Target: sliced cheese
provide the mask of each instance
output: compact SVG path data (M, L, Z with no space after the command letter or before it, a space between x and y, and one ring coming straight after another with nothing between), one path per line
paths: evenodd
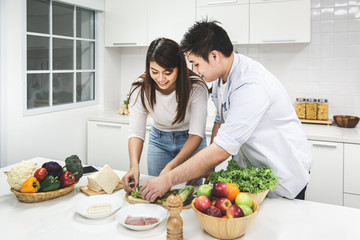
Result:
M107 194L111 194L113 192L120 180L119 176L106 164L105 165L101 170L100 170L96 176L94 176L94 180Z
M92 191L98 192L102 190L102 188L96 181L96 177L98 176L99 172L95 172L97 173L94 173L87 177L88 179L88 185L89 189L94 190Z
M89 214L100 214L105 213L111 211L111 204L109 203L95 203L90 205L89 205L86 211Z

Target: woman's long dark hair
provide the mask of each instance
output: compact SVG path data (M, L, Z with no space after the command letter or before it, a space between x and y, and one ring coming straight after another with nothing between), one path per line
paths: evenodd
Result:
M145 96L148 101L150 108L153 109L156 102L155 88L156 84L150 75L150 62L153 61L163 68L168 69L178 68L178 73L176 81L176 99L178 104L177 109L177 113L172 124L179 123L184 121L188 103L193 84L197 83L202 84L207 88L206 84L192 71L187 66L184 55L180 50L179 45L173 40L165 38L158 38L151 42L146 55L146 66L145 73L139 77L140 80L133 83L131 88L130 97L136 89L140 87L140 94L143 107L148 111L145 104ZM191 81L190 76L196 76L198 77Z

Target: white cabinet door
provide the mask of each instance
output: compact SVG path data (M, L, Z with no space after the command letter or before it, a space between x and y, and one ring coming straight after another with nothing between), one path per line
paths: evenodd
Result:
M147 46L147 0L105 0L105 46Z
M313 156L313 165L311 169L311 178L307 188L306 195L306 200L315 201L319 202L339 205L343 205L343 143L339 143L318 141L308 141L311 145L312 152Z
M238 4L238 1L198 1L197 13L196 14L196 19L199 20L207 18L210 20L215 20L221 22L222 26L227 32L233 44L249 44L249 4Z
M360 195L352 194L350 194L344 193L344 206L348 207L359 208L360 208Z
M195 0L151 0L148 5L148 45L155 39L160 37L164 37L169 38L179 43L182 39L183 36L189 27L193 25L195 20Z
M250 0L250 44L281 43L310 42L310 22L311 18L310 13L310 0L266 1L268 0Z
M129 126L125 124L112 123L106 122L88 121L88 131L87 154L88 164L97 166L102 167L107 163L111 168L124 171L129 171L128 139L128 130Z
M149 140L150 126L146 126L146 131L145 140L143 146L143 148L140 161L140 173L143 174L148 174L147 164L147 160L148 146Z
M360 145L358 144L344 144L344 193L360 194Z
M124 171L128 171L130 167L128 148L128 133L129 125L127 124L112 123L108 122L88 121L87 154L88 164L101 167L108 163L111 168ZM140 162L140 174L147 174L147 155L149 132L150 127L146 126L146 135Z

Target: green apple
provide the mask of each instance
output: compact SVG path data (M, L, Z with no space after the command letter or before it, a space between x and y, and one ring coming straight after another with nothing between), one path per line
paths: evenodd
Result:
M244 193L240 193L236 196L235 200L235 204L239 206L240 205L246 205L250 207L251 209L252 205L252 201L251 197L248 194Z
M212 188L212 186L207 184L204 184L200 186L197 191L197 194L198 198L200 196L205 196L209 198L211 201L212 197L213 186Z
M251 215L253 212L251 208L252 207L250 207L247 205L240 204L242 205L238 205L243 211L245 216Z

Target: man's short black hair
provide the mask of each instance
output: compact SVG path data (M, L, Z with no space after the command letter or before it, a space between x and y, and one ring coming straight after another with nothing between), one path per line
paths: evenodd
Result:
M196 22L188 31L184 36L181 42L181 49L184 53L189 52L193 54L201 57L208 62L208 57L209 53L213 50L217 50L223 54L227 57L229 57L233 51L233 46L227 33L223 28L219 26L220 22L216 21L210 21L204 18L203 20Z

